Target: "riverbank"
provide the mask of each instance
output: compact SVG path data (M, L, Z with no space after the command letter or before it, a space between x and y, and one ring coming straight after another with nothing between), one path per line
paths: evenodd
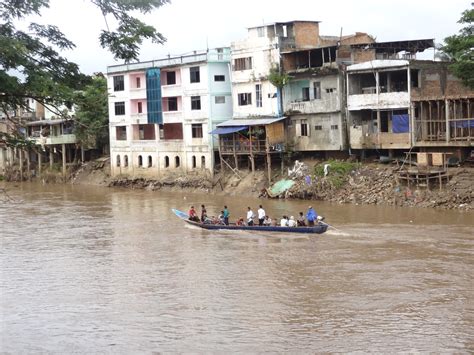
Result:
M341 204L376 205L466 210L474 210L474 167L457 167L449 169L450 181L440 189L436 186L430 189L412 186L409 188L397 181L394 166L374 163L348 165L352 168L344 176L335 176L336 172L330 169L327 176L317 176L317 165L322 162L308 161L306 165L306 172L299 177L293 177L294 186L275 197L285 199L320 200ZM267 191L268 185L265 172L257 171L254 175L248 171L239 171L238 176L228 171L226 175L218 174L212 177L200 174L171 174L158 180L139 178L132 179L124 177L112 178L110 174L110 162L106 157L84 164L72 174L66 183L136 189L180 191L200 191L217 195L234 196L268 197ZM50 172L41 177L43 183L54 182L65 182L61 175ZM281 175L281 171L273 171L273 182L288 178L285 174Z

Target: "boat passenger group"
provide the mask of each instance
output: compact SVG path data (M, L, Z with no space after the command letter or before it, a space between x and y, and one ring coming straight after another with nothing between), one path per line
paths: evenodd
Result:
M258 226L270 226L293 227L298 227L313 226L322 221L325 217L318 216L315 210L310 205L305 216L303 212L299 212L297 219L293 216L288 217L287 215L283 215L279 223L277 220L272 220L266 213L262 205L259 205L256 216L250 207L247 207L246 220L242 217L235 222L235 225L246 226L252 226L256 225L255 219L258 219ZM230 213L226 205L219 215L219 216L208 217L205 205L201 205L201 213L199 218L197 211L192 205L188 213L189 220L200 223L207 224L216 224L229 225L229 221Z

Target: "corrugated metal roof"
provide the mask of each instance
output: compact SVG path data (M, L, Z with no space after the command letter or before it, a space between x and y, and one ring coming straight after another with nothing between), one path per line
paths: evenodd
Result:
M362 70L369 70L382 68L397 67L401 67L408 66L409 62L406 60L371 60L373 61L362 62L362 63L350 65L347 69L348 72Z
M279 117L277 118L273 117L271 118L266 118L244 119L234 119L223 122L217 125L217 127L243 126L251 126L268 125L282 120L286 118L287 117Z

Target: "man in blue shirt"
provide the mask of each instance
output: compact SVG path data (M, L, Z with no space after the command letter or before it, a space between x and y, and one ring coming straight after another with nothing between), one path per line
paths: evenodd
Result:
M317 214L315 211L312 207L313 206L309 206L306 216L308 223L309 226L314 226L317 218Z

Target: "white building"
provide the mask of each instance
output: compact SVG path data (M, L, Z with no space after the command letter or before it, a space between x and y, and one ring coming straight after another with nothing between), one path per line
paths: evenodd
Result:
M208 172L212 174L214 167L214 153L217 148L216 143L208 133L218 124L232 117L232 101L229 71L230 59L230 48L216 49L153 61L113 66L108 67L109 108L111 163L112 176L124 175L131 177L156 177L166 175L167 172Z
M270 83L268 76L272 67L281 67L280 55L282 51L298 48L308 48L316 45L319 34L318 21L293 21L269 24L248 28L248 37L244 40L233 42L231 46L232 56L232 73L233 109L235 118L242 118L262 116L282 116L282 110L280 103L280 94L275 86Z

